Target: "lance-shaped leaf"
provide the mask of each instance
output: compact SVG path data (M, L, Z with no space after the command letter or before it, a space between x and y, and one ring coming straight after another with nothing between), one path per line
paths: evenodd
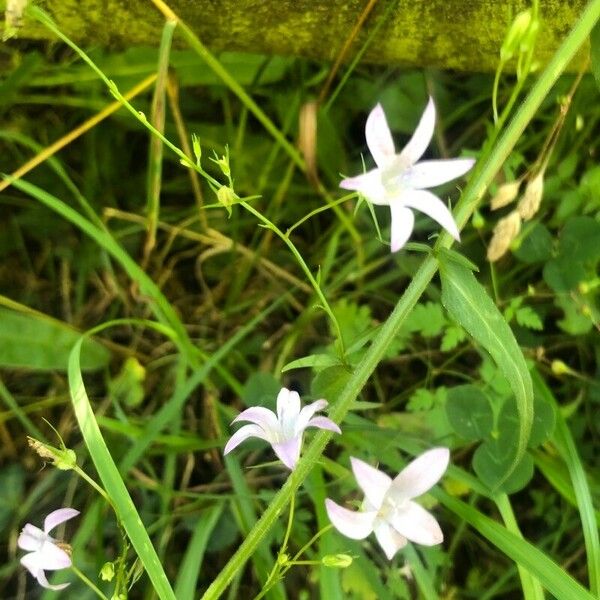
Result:
M453 319L460 324L479 345L488 352L508 381L515 396L519 418L519 425L515 455L506 472L499 482L498 486L510 475L523 457L526 450L533 420L533 391L531 378L522 352L508 324L492 300L470 270L454 261L444 260L444 256L440 255L440 272L442 283L442 303Z

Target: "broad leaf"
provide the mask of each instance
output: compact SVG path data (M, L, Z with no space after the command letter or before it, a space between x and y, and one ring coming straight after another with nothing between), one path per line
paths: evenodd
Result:
M57 320L31 313L23 314L10 310L0 309L0 365L4 367L26 368L36 370L66 370L71 349L81 336L80 332ZM87 338L83 344L81 365L83 370L93 370L102 368L108 364L110 357L108 350L93 340Z

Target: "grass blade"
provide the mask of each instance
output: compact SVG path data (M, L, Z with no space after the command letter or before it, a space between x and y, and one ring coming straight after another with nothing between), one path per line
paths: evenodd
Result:
M151 541L103 438L96 420L85 389L80 366L80 353L84 336L74 346L69 359L68 374L69 386L75 415L88 450L107 494L111 501L118 519L123 527L161 600L177 600L175 596Z

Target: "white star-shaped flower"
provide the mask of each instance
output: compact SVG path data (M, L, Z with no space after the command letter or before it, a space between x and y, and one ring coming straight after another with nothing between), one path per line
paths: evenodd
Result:
M382 107L379 103L370 113L366 125L366 141L377 167L367 173L343 180L340 184L341 188L360 192L369 201L374 204L389 206L391 211L391 251L395 252L401 249L409 239L414 227L414 217L413 210L421 211L436 221L458 241L459 231L452 215L445 204L436 196L425 189L440 185L461 176L471 169L475 161L471 159L449 159L418 161L424 153L432 138L435 121L435 107L431 98L411 139L400 153L396 155L393 139Z
M49 532L60 524L78 515L80 511L70 508L62 508L52 512L44 519L44 531L29 523L26 524L20 534L17 543L18 547L29 552L20 559L21 564L34 576L42 587L53 590L60 590L65 588L70 584L50 585L45 575L44 570L57 570L70 567L72 563L70 555L59 542L50 536Z
M241 443L251 437L257 437L268 442L282 462L292 471L300 457L303 435L306 428L313 427L330 430L340 434L341 430L331 419L321 416L314 416L315 413L327 407L328 401L321 399L301 408L299 393L282 388L277 397L277 414L267 408L258 406L249 408L242 412L233 420L232 424L241 421L248 421L252 424L241 427L230 439L225 446L224 453L226 455Z
M357 512L344 508L328 498L326 502L327 513L334 527L347 537L354 539L364 539L373 531L388 559L392 559L398 550L404 547L408 541L428 546L439 544L443 541L443 534L434 516L412 500L428 491L441 478L449 463L449 450L445 448L434 448L422 454L405 467L393 480L386 474L358 459L351 457L352 470L359 486L365 494L362 510Z

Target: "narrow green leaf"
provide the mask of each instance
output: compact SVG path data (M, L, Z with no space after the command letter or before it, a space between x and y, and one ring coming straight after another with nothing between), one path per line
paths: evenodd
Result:
M509 326L483 287L476 279L471 271L454 261L440 260L440 272L442 283L442 302L452 318L460 324L492 357L508 381L515 396L519 418L519 429L515 455L511 464L501 480L507 479L524 455L533 421L533 391L531 379L524 357Z
M600 598L600 543L597 520L592 498L584 467L579 456L576 445L565 419L560 410L556 410L556 427L554 433L553 440L568 469L576 499L582 524L586 551L590 585L592 592L596 598ZM533 372L533 381L537 392L556 407L557 403L549 389L537 371Z
M324 368L339 365L340 361L338 357L326 354L316 354L308 356L287 363L281 370L283 372L300 368Z
M487 539L516 563L529 571L541 584L545 588L559 600L592 600L596 598L549 557L533 545L509 531L503 526L474 508L441 490L437 489L431 493L440 500L446 507L468 523Z
M224 508L224 503L220 503L205 511L197 521L191 538L181 563L175 587L175 594L178 600L193 600L196 592L198 578L203 561L204 555L208 541L219 518Z
M68 372L69 387L75 415L86 445L107 494L122 525L149 577L157 594L161 600L177 600L175 596L151 541L101 433L85 389L80 366L80 356L82 344L85 338L81 337L74 346L69 357Z

